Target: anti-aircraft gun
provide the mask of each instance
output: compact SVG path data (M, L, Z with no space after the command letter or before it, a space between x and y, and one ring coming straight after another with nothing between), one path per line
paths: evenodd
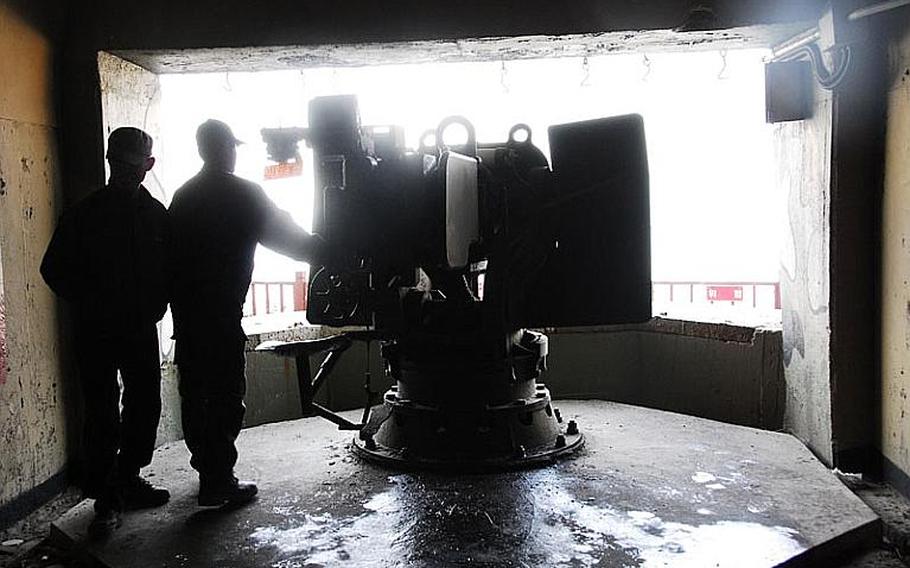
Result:
M547 364L548 338L539 330L552 327L594 326L645 321L651 317L650 278L650 235L647 158L642 118L631 115L551 126L548 131L552 168L543 152L533 144L530 126L516 124L502 143L478 143L471 123L463 117L449 117L423 136L418 149L406 149L400 126L363 127L354 96L331 96L310 101L308 128L262 130L271 157L280 162L296 155L296 144L303 139L313 150L317 171L313 229L330 243L331 258L311 270L307 316L311 323L337 327L360 326L364 329L321 340L265 345L265 349L296 357L304 407L358 433L353 446L365 458L404 465L466 469L506 468L549 461L582 445L582 435L574 422L564 423L545 386L536 381ZM314 403L312 397L346 348L356 341L380 341L385 368L395 382L378 405L368 399L362 421L357 424ZM445 130L457 123L468 132L465 144L445 145ZM315 377L310 377L308 355L320 351L329 352Z

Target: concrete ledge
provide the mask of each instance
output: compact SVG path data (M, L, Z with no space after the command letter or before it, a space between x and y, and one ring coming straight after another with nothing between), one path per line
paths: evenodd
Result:
M737 424L774 430L782 429L785 390L782 366L782 339L780 331L719 324L655 318L643 324L543 330L550 336L549 368L543 378L556 397L610 400L688 414ZM249 425L300 417L295 371L292 363L267 354L250 352L247 357ZM323 389L320 402L334 409L353 409L364 404L362 385L367 355L364 345L356 344L344 356ZM343 329L304 325L269 328L267 323L260 323L258 335L248 328L250 351L263 340L289 340L312 339L340 333ZM392 384L385 376L378 348L369 354L374 387L379 392ZM317 366L321 359L317 355L310 363Z
M780 331L660 319L655 319L643 324L589 329L556 330L550 333L550 354L545 379L555 397L609 400L688 414L736 424L774 430L782 429L785 390L782 366L782 335Z
M746 343L752 343L758 330L754 327L740 326L729 324L699 322L655 317L645 323L607 326L556 328L548 328L543 331L549 335L562 334L617 333L629 332L645 332L711 339L727 342Z
M772 430L782 429L785 390L782 368L782 340L781 331L656 318L643 324L546 330L550 338L549 368L542 378L556 398L610 400ZM341 329L301 324L300 316L261 319L244 325L249 336L247 347L247 427L302 417L294 361L253 350L261 341L314 339L341 333ZM392 383L385 375L378 347L374 345L369 354L363 344L357 341L341 359L316 400L334 410L355 409L365 404L362 386L368 356L374 392L384 392ZM164 367L163 391L164 407L159 442L180 440L178 378L173 364ZM313 356L310 366L317 369L322 356Z

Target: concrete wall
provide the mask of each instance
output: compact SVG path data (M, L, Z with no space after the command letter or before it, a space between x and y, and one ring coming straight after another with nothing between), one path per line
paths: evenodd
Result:
M38 268L58 215L61 192L58 167L57 128L53 91L55 86L53 26L47 23L38 2L25 11L8 2L0 1L0 169L0 248L3 265L2 273L7 330L8 371L0 385L0 523L11 509L28 505L14 500L57 475L67 462L68 433L64 402L65 393L58 336L58 319L55 299L41 279Z
M905 17L902 32L896 35L890 49L891 70L888 93L885 185L883 203L881 299L882 297L881 348L882 392L881 399L881 451L890 464L886 464L886 472L905 479L900 485L907 489L906 477L910 475L910 366L910 25Z
M830 375L830 309L829 249L830 245L830 169L832 130L832 94L817 88L814 116L810 119L776 125L775 142L777 182L787 197L787 227L782 254L781 284L783 315L783 361L787 387L785 419L786 427L812 448L815 453L829 463L833 463Z
M830 286L832 443L836 466L844 470L874 472L878 467L878 456L875 450L879 431L877 414L880 385L878 358L879 297L878 292L880 213L883 169L885 88L884 79L887 57L878 32L884 21L880 19L860 23L858 29L870 32L853 45L853 70L834 95L830 214L831 222Z
M102 108L102 130L105 141L111 132L118 127L130 126L142 129L150 135L157 144L153 146L153 154L160 148L160 82L158 76L108 53L102 51L98 56L98 63ZM165 197L158 181L158 174L165 165L157 163L143 183L153 196L165 203Z
M855 23L852 66L847 78L833 90L824 90L814 82L814 114L810 119L776 125L777 182L787 196L787 222L781 272L783 307L784 361L787 389L785 425L828 464L855 471L875 469L876 421L874 417L878 388L876 345L877 327L878 214L883 133L881 76L883 58L874 23Z
M600 399L639 405L748 426L777 430L783 427L784 389L781 359L781 331L756 330L713 324L699 324L666 320L657 320L641 326L608 328L594 331L549 331L550 347L549 367L543 378L555 398Z
M634 404L749 426L777 430L783 426L784 395L781 332L719 325L656 319L646 324L588 329L548 330L550 351L548 369L540 380L549 386L553 398L600 399ZM246 426L300 417L299 397L294 364L290 360L252 351L247 353L248 397ZM367 354L363 344L357 343L345 354L320 393L318 400L332 409L341 410L362 407L365 400L363 385ZM297 330L251 337L250 350L262 340L275 339L291 340L330 335L338 332L325 328L308 328L308 333ZM384 392L392 382L383 374L378 345L374 345L370 353L373 392ZM322 358L317 356L310 361L314 373Z

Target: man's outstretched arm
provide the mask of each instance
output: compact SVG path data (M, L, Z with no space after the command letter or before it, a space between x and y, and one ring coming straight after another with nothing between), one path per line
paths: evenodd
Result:
M295 223L288 212L278 208L264 193L260 196L264 200L262 204L261 227L259 240L262 245L288 257L313 264L323 264L327 261L328 247L326 243L320 236L311 234Z

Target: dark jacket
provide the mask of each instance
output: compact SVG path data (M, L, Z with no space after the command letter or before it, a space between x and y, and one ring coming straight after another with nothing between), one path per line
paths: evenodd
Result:
M73 304L79 323L97 333L118 333L161 320L166 310L168 299L168 277L167 258L170 230L166 208L142 186L134 193L106 186L88 196L62 215L43 259L41 273L47 283L56 294Z
M278 208L258 185L226 172L204 169L176 191L169 209L173 230L173 295L172 304L177 342L188 333L227 333L243 337L241 326L242 309L251 280L255 250L258 243L298 260L307 260L312 251L313 237L295 224L288 213Z

